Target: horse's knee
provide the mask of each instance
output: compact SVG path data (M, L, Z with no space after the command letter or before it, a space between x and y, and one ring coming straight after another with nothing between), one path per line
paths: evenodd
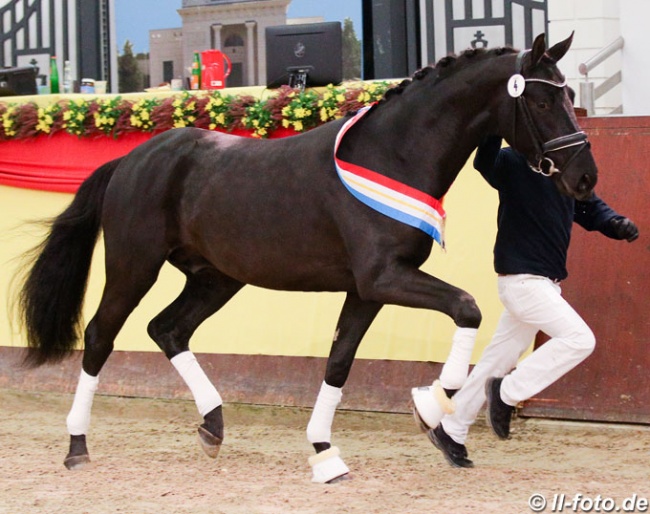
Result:
M478 329L482 320L482 314L474 298L470 294L463 292L460 296L455 306L452 311L452 318L458 327L469 328L474 328Z

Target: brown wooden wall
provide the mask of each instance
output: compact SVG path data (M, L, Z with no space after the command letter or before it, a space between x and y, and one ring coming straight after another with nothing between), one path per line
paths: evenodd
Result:
M589 233L575 225L569 255L569 278L562 285L564 295L589 324L597 338L597 349L584 363L526 404L523 411L524 415L568 419L650 423L650 140L650 117L579 118L581 125L588 133L599 170L599 180L595 191L616 211L633 219L640 229L640 238L633 243L610 240L597 233ZM537 338L540 345L544 338Z

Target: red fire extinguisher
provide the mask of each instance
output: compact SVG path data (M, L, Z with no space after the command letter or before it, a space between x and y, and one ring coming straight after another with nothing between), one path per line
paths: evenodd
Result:
M202 64L203 66L201 82L203 89L220 89L225 88L227 78L231 72L232 66L231 62L227 55L216 49L208 50L202 52Z

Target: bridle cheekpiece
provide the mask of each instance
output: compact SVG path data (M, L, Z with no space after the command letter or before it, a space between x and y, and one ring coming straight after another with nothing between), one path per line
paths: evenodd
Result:
M524 123L535 147L537 164L528 163L532 170L548 177L561 172L555 165L554 161L548 156L549 153L573 147L579 147L566 163L565 168L573 161L582 150L589 147L588 137L584 131L579 131L544 142L534 122L533 117L523 96L526 84L530 82L540 83L554 87L563 88L567 85L566 79L562 83L540 78L524 78L522 74L524 56L531 50L525 50L518 53L515 67L516 73L509 78L508 85L508 92L515 100L515 134L517 111L521 109Z

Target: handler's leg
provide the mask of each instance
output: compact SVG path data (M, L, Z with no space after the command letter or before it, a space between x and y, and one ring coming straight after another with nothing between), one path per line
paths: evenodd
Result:
M536 284L537 301L544 307L540 309L523 309L518 315L523 321L536 326L551 338L518 364L516 369L503 379L501 387L501 398L508 405L515 405L530 398L556 381L588 357L595 349L595 338L592 331L580 316L561 295L560 285L544 279Z
M523 321L534 325L552 338L523 360L511 374L502 379L497 376L488 380L486 390L488 401L485 418L495 434L502 439L508 439L510 431L511 413L519 402L526 400L547 387L576 366L591 354L595 346L594 335L584 321L562 297L560 286L547 279L528 280L525 286L517 284L512 289L520 289L527 294L519 294L519 301L515 302L506 296L506 306Z
M454 441L460 444L464 444L470 427L475 421L485 402L485 384L488 378L495 376L503 376L515 367L519 358L531 344L537 331L535 327L521 322L506 309L502 314L493 337L462 387L453 398L457 408L454 413L444 417L441 423L444 430Z

